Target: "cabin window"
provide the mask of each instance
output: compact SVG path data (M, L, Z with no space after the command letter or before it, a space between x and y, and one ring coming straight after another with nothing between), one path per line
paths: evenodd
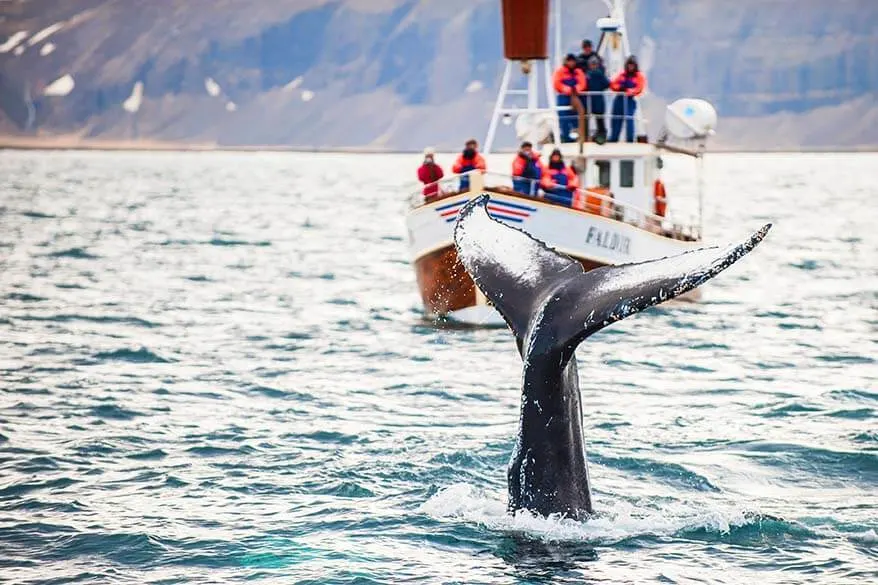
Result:
M634 161L630 160L622 160L620 163L620 182L619 180L620 187L634 187Z
M595 163L596 178L597 186L606 188L610 188L610 162L605 160L597 160Z

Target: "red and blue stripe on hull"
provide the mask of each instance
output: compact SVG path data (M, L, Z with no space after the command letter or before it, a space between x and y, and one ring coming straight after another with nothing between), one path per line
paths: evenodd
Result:
M520 203L514 203L491 198L487 206L487 210L490 216L496 219L508 221L516 223L521 223L533 213L537 211L537 208ZM458 212L469 199L465 198L442 205L435 209L443 219L448 223L456 221Z

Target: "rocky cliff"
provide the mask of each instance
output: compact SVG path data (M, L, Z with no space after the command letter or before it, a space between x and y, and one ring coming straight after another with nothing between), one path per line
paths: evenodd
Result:
M204 142L228 145L269 145L419 149L425 144L456 148L463 137L484 134L501 72L500 3L493 0L64 0L0 0L0 134L24 136L71 135L86 138ZM685 95L711 99L721 115L718 144L740 148L857 147L878 145L878 1L840 0L830 3L807 0L641 0L631 3L629 25L634 52L651 53L649 111L659 112L662 103ZM572 51L582 37L596 38L594 19L606 15L602 2L564 2L565 43Z

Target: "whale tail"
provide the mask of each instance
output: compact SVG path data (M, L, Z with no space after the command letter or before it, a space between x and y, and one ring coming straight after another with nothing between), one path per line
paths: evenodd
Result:
M751 250L764 238L771 226L767 224L741 243L724 247L701 248L665 258L637 263L602 267L585 272L580 263L555 251L523 231L506 225L490 217L486 209L489 196L484 194L469 201L460 211L454 232L454 239L460 260L477 285L500 313L513 332L521 355L534 351L561 351L563 366L584 339L610 324L693 289L729 267Z

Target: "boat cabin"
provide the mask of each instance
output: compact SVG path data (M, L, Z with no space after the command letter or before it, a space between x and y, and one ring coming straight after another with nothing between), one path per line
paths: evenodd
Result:
M635 210L653 211L654 207L656 181L659 177L660 158L655 148L645 143L600 143L588 142L582 144L581 153L579 143L549 144L543 145L542 156L543 163L547 163L552 152L555 148L560 149L566 164L572 164L580 179L580 183L585 190L605 194L611 194L616 204L622 208L628 210L622 219L626 221L636 221Z

